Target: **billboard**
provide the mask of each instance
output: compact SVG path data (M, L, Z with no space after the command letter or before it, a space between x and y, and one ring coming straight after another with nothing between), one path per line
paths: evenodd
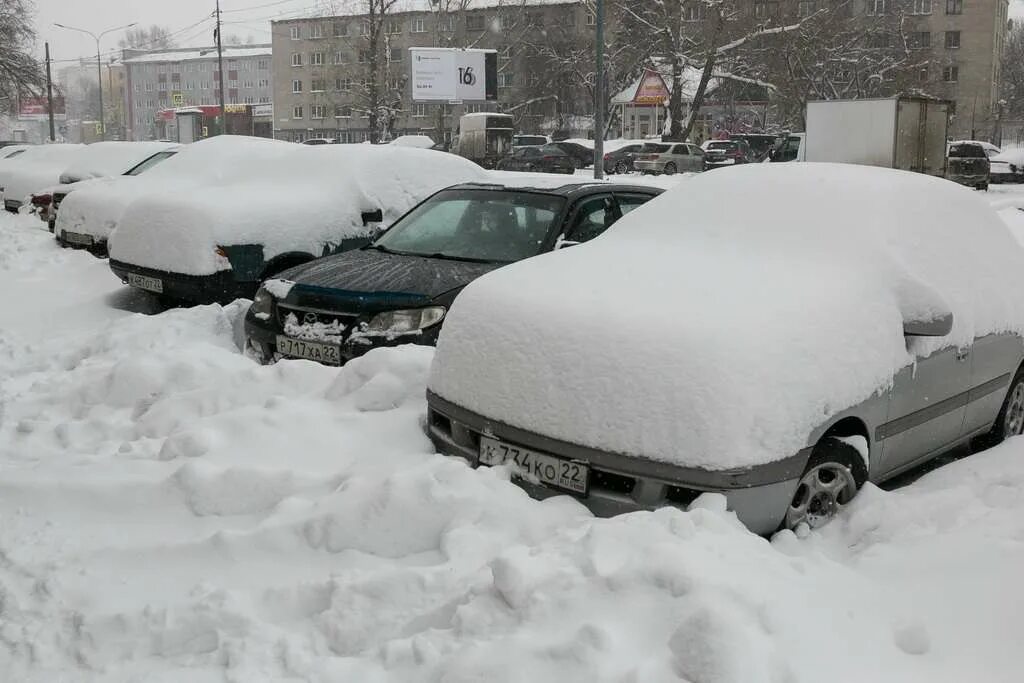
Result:
M663 78L658 72L651 70L647 70L644 75L640 83L635 96L633 102L637 104L661 104L671 97L670 92Z
M456 102L497 100L497 52L493 50L441 48L410 48L412 96L413 102Z
M49 111L46 97L24 97L19 100L18 116L25 119L44 118L48 117ZM54 96L54 116L64 116L65 112L64 97Z

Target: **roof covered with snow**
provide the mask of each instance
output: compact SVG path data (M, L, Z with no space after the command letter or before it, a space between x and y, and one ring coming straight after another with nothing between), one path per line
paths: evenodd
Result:
M451 4L453 12L457 6L458 11L506 8L513 9L525 7L552 5L578 5L580 0L462 0ZM365 0L339 0L329 4L330 14L320 17L306 17L277 20L271 23L308 22L313 19L329 19L333 17L359 17L367 14ZM423 12L437 12L437 0L397 0L389 14Z
M216 46L195 48L156 51L123 59L124 64L135 64L217 59L217 53ZM260 44L248 46L222 46L223 58L234 59L248 57L272 56L271 44Z

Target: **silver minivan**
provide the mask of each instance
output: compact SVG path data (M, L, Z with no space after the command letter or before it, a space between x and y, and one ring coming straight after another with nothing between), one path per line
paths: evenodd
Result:
M644 173L648 173L672 175L678 172L700 172L705 170L705 161L704 152L696 145L688 143L646 143L637 154L634 163L634 168Z

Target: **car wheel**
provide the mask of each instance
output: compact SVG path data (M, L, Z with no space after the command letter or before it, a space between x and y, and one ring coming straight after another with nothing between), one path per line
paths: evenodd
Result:
M624 174L628 172L627 166L624 161L619 161L615 164L614 171L617 174Z
M665 166L663 170L664 174L669 175L673 175L677 172L677 168L675 162L668 162Z
M1006 439L1024 433L1024 369L1015 375L993 426L990 432L974 440L971 445L973 450L981 450L997 445Z
M813 529L822 527L834 518L842 508L853 499L867 478L867 469L861 456L853 446L831 437L826 437L816 446L800 479L792 500L787 508L783 527L792 530L803 524Z

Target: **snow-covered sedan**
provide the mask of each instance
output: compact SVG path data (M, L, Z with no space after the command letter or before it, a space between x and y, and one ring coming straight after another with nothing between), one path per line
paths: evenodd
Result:
M995 184L1006 183L1024 183L1024 148L1014 148L1002 151L995 155L990 157L990 181Z
M29 199L31 194L43 188L59 184L61 174L75 158L83 152L85 145L73 144L50 144L34 146L13 157L0 160L0 196L7 211L17 213Z
M429 434L438 449L479 466L508 465L524 487L538 498L568 493L601 516L667 505L687 506L704 492L720 492L741 520L758 533L819 526L835 516L867 481L884 481L953 447L977 439L992 443L1024 429L1024 252L994 211L970 190L926 175L851 165L797 164L772 168L753 163L726 174L704 174L638 208L592 242L497 269L470 284L448 312L429 381Z
M148 193L129 205L109 242L110 268L125 283L175 301L202 303L252 297L262 280L309 260L366 245L381 226L389 224L436 190L458 183L486 179L486 171L464 158L425 150L382 145L339 145L307 146L283 143L286 147L270 161L250 159L245 167L230 169L231 177L221 184L196 186L185 192Z

